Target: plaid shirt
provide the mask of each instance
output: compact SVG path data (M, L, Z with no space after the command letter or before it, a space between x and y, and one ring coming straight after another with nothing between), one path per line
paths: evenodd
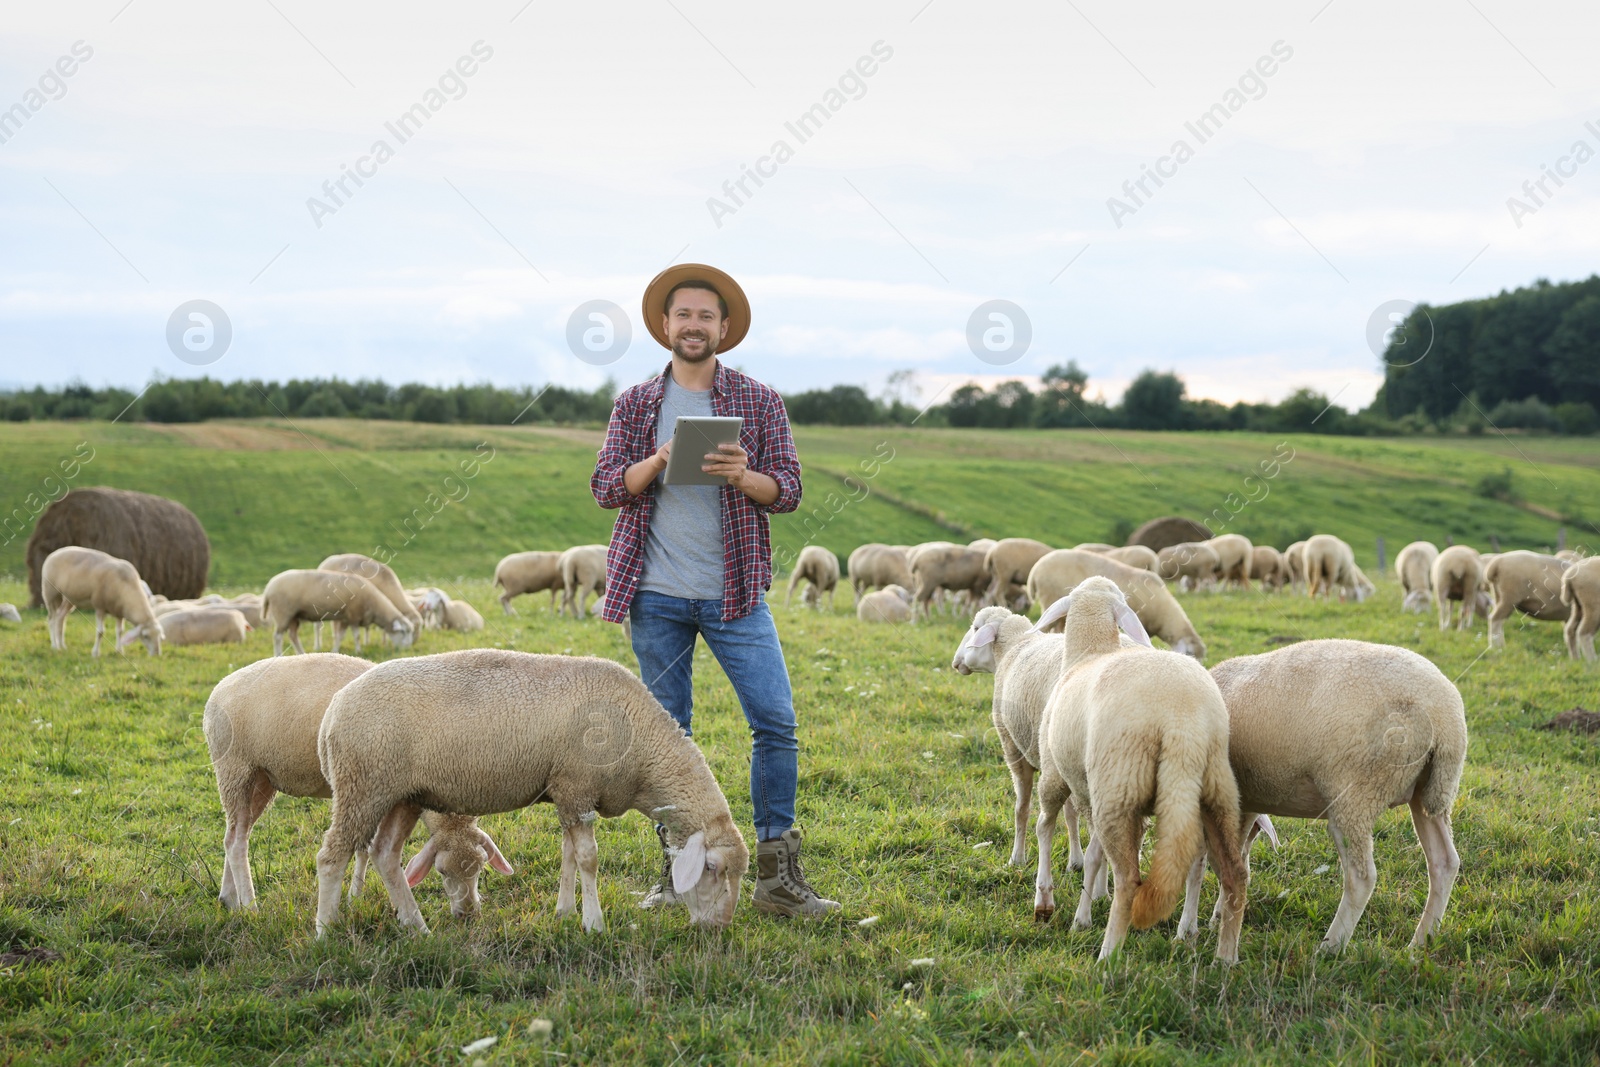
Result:
M743 420L739 443L748 455L748 469L769 475L778 485L778 496L771 505L761 505L730 485L721 488L724 562L723 622L741 618L753 611L771 584L771 552L767 514L795 511L802 496L800 466L783 400L775 390L717 361L711 400L713 416L740 416ZM591 482L591 491L601 508L620 509L609 544L603 619L620 623L626 616L639 587L647 532L655 502L656 483L652 482L637 498L627 493L624 471L654 454L665 380L671 369L670 363L664 372L622 392L616 401Z

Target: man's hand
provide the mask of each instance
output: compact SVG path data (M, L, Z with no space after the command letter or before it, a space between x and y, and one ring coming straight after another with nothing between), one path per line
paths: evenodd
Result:
M670 438L650 457L632 465L624 472L624 485L630 495L637 497L666 469L672 445Z
M702 471L726 478L729 484L757 503L763 505L770 505L778 498L779 490L776 481L769 476L748 469L748 455L742 447L735 443L719 445L716 452L705 454Z

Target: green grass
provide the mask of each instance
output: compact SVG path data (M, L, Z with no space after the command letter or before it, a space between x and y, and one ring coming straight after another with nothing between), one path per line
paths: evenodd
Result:
M1600 882L1600 791L1596 739L1531 729L1575 704L1596 709L1597 675L1565 659L1556 623L1511 624L1505 652L1486 655L1483 632L1440 634L1426 617L1401 614L1393 585L1362 606L1239 593L1185 598L1214 662L1302 636L1350 636L1414 647L1459 681L1472 738L1455 825L1463 868L1438 941L1419 954L1405 948L1427 892L1423 859L1401 808L1377 826L1378 887L1347 953L1332 960L1314 952L1340 897L1335 852L1320 824L1281 819L1282 850L1257 847L1239 967L1215 966L1209 936L1197 948L1171 942L1174 920L1131 938L1111 965L1094 962L1102 930L1075 933L1063 922L1079 883L1057 856L1063 914L1045 927L1032 923L1032 870L1006 868L1010 787L988 719L990 680L948 670L961 621L867 630L849 614L776 610L795 687L803 748L800 811L812 881L847 904L843 918L811 925L766 919L745 903L727 932L692 932L683 915L637 909L659 863L650 826L638 814L601 824L601 892L610 930L592 937L553 917L560 839L548 807L486 818L517 874L484 876L485 914L474 924L451 921L436 877L417 888L432 936L403 934L375 882L325 942L313 939L314 856L327 816L326 802L281 798L256 827L251 849L261 912L230 916L215 904L223 825L199 724L206 694L228 670L270 653L270 641L89 659L93 617L70 618L67 653L51 653L40 612L0 630L0 951L47 947L61 959L0 968L0 1063L468 1063L459 1046L497 1034L486 1062L1373 1062L1600 1063L1596 884ZM273 451L209 450L147 427L5 427L0 489L13 496L90 433L98 451L79 482L146 489L185 498L211 530L219 587L256 586L275 569L366 544L373 530L486 438L498 449L462 503L445 509L395 563L406 580L445 579L489 620L481 635L424 634L416 653L479 645L633 659L615 626L556 619L531 597L514 619L500 614L486 576L502 550L604 538L607 517L586 502L593 443L580 433L339 425L302 426L323 447ZM1056 544L1103 537L1114 518L1197 509L1278 443L1270 438L992 434L936 432L899 438L866 499L839 509L816 539L843 552L860 540L911 541L948 532L940 521L986 533L1047 534ZM1506 461L1472 446L1309 441L1244 516L1335 531L1361 547L1380 532L1393 550L1442 521L1535 545L1552 539L1554 521L1470 495L1470 482ZM697 653L697 734L742 826L749 826L748 734L727 680L703 649ZM806 463L843 474L885 438L866 431L801 432ZM1596 473L1586 454L1535 456L1557 485L1592 497ZM1519 483L1534 506L1561 507L1532 470ZM1440 500L1438 520L1406 519L1423 487ZM548 1044L526 1033L535 1017L555 1023ZM0 581L0 600L24 601L17 577ZM1167 487L1161 498L1116 450ZM0 569L21 570L15 544Z

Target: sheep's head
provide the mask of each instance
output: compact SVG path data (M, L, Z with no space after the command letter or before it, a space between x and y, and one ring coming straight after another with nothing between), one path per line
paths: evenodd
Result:
M137 629L140 637L143 641L148 653L153 656L159 656L162 641L165 637L159 618L152 618L151 624L145 625L141 624Z
M994 673L996 666L995 643L1000 624L1012 614L1007 608L995 606L982 609L974 617L971 627L964 635L953 657L951 668L963 675L969 675L974 672Z
M1070 635L1079 626L1095 627L1097 617L1114 623L1111 634L1115 635L1118 628L1140 645L1150 646L1150 639L1137 615L1127 603L1124 593L1113 581L1102 576L1092 576L1085 579L1070 593L1045 609L1040 619L1029 632L1040 632L1059 620L1067 619L1069 657L1078 654L1070 651L1074 641Z
M1173 651L1183 655L1187 655L1198 661L1203 661L1206 653L1206 647L1196 634L1191 633L1180 638L1171 646Z
M731 922L738 900L743 878L749 863L749 851L743 839L729 818L725 825L715 828L717 840L709 843L705 831L695 831L677 853L672 866L673 889L687 907L692 922L701 926L724 927Z
M485 866L490 866L508 876L515 872L488 834L470 816L424 814L430 830L429 840L406 867L405 875L408 885L414 887L424 879L430 870L437 869L441 876L452 914L459 918L476 918L480 910L478 879Z
M390 637L396 648L408 648L413 644L416 632L411 623L403 617L397 617L390 626Z

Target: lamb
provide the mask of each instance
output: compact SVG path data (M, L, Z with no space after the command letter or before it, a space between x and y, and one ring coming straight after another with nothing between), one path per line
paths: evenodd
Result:
M917 554L911 566L914 583L914 607L925 618L930 612L930 605L935 592L941 590L954 594L966 593L973 599L983 597L989 584L989 579L984 567L985 554L965 546L950 545L926 548Z
M854 549L847 561L847 571L855 597L859 601L868 591L894 585L909 588L915 584L904 549L879 543L870 543Z
M1414 541L1400 550L1395 559L1395 569L1401 583L1403 594L1402 610L1417 612L1425 611L1432 598L1432 568L1440 553L1436 546L1426 541Z
M604 594L607 578L607 545L593 544L571 547L561 554L558 561L563 583L562 610L571 613L574 618L583 618L586 598L592 594Z
M1283 554L1290 573L1290 587L1297 590L1304 587L1305 577L1303 549L1306 542L1302 540L1294 542L1284 550Z
M1493 606L1488 619L1488 632L1490 648L1504 648L1504 622L1515 610L1538 620L1563 622L1569 618L1571 606L1562 602L1561 592L1564 573L1572 564L1555 556L1520 550L1499 554L1484 567L1483 580L1492 592Z
M493 583L501 588L500 602L506 615L517 614L511 603L515 596L549 590L551 609L556 608L556 594L564 589L560 566L561 553L556 551L526 551L508 555L501 559L495 569Z
M397 647L409 647L417 634L411 623L379 589L358 574L316 570L288 570L280 573L269 581L263 594L261 610L264 621L270 621L274 631L274 656L282 655L285 631L297 653L305 654L298 633L301 621L334 621L332 649L337 653L344 628L376 625L386 632Z
M1282 555L1276 548L1266 545L1255 545L1252 549L1250 577L1276 592L1281 591L1284 586L1290 582L1290 572Z
M1226 660L1210 670L1229 710L1229 757L1238 782L1241 827L1260 814L1327 820L1343 871L1343 896L1320 948L1335 952L1346 946L1372 893L1377 872L1371 852L1374 821L1388 808L1407 803L1428 866L1429 893L1411 945L1422 946L1443 915L1459 866L1450 820L1468 745L1463 700L1454 685L1426 658L1405 648L1349 640L1329 639L1301 642L1275 651ZM1198 862L1191 871L1180 936L1194 932L1201 872Z
M375 586L407 620L415 632L420 632L423 623L420 614L411 602L404 588L393 570L387 565L360 553L333 554L322 561L316 569L324 571L357 574Z
M910 623L913 619L913 594L901 585L890 585L885 588L868 593L857 599L857 616L860 621L880 623Z
M1035 603L1049 604L1064 596L1088 577L1097 575L1111 579L1122 591L1148 633L1160 638L1175 651L1203 661L1206 649L1183 609L1157 576L1147 571L1137 570L1100 555L1072 550L1057 550L1041 558L1030 573L1028 581L1028 597Z
M1302 550L1308 596L1328 595L1337 587L1341 601L1348 594L1360 603L1376 589L1355 563L1352 548L1340 538L1329 534L1318 534L1309 539Z
M1600 626L1600 557L1579 558L1562 576L1561 599L1570 609L1570 615L1564 629L1564 636L1570 658L1594 661L1596 657L1594 642L1595 632Z
M1089 810L1092 837L1084 858L1084 885L1073 925L1086 929L1092 922L1093 887L1109 856L1115 877L1112 908L1099 956L1102 961L1114 954L1130 927L1145 930L1172 912L1193 862L1208 848L1222 881L1224 906L1216 957L1236 963L1249 873L1241 854L1239 793L1228 757L1228 711L1216 683L1201 665L1174 651L1123 651L1117 633L1119 628L1140 643L1149 643L1143 627L1114 582L1095 575L1045 611L1039 625L1066 619L1062 671L1045 707L1040 736L1041 773L1035 915L1046 920L1055 911L1050 855L1057 816L1070 795ZM1157 838L1147 878L1139 870L1140 847L1150 814L1157 815Z
M1451 601L1461 601L1458 629L1467 630L1471 625L1482 580L1479 554L1468 545L1451 545L1442 550L1434 562L1431 572L1431 583L1438 609L1440 631L1449 630L1452 612Z
M833 607L834 596L840 576L839 561L832 551L817 545L806 545L801 549L790 577L784 601L785 607L789 605L798 584L803 580L808 583L803 598L803 604L820 608L821 596L826 593L830 612Z
M333 795L318 761L317 737L328 703L342 687L373 667L368 661L334 653L314 653L287 659L263 659L233 672L216 685L204 709L203 726L226 822L220 901L230 909L254 909L255 895L248 854L250 830L279 792L292 796L329 798ZM441 873L453 914L461 918L479 913L478 876L486 863L508 876L514 872L488 834L471 817L424 812L430 838L407 872L413 886L435 865ZM368 852L364 846L358 853L350 894L354 898L363 883Z
M96 614L96 639L90 655L98 659L105 630L106 615L116 618L115 644L125 620L142 628L141 637L150 655L159 656L163 631L137 571L131 563L98 550L76 546L65 546L50 553L41 567L41 583L52 649L65 651L65 625L67 616L76 606L93 607Z
M165 614L159 618L163 641L173 646L181 646L212 643L244 643L251 627L242 613L230 607L222 606L206 606ZM143 636L143 624L131 628L118 642L120 648Z
M1180 588L1198 589L1201 584L1213 582L1220 566L1220 559L1214 549L1204 542L1185 542L1162 549L1158 554L1158 576L1164 580L1176 582Z
M20 614L14 604L8 603L0 603L0 620L18 623L21 622Z
M1135 568L1157 573L1159 564L1157 553L1145 545L1132 545L1113 549L1100 553L1108 558Z
M1017 611L1026 611L1029 605L1026 589L1028 577L1037 561L1054 550L1050 546L1030 538L1003 538L991 548L985 558L985 569L990 579L986 600L990 603L1005 605Z
M1247 590L1249 586L1249 575L1253 561L1253 544L1241 534L1223 534L1203 542L1217 554L1218 560L1215 577L1222 586L1231 581Z
M463 600L451 600L444 608L443 628L463 632L473 632L485 630L485 621L481 614L470 604Z
M531 654L497 649L472 649L389 661L352 680L333 697L319 730L317 749L333 793L332 820L317 858L319 893L316 927L322 937L337 917L342 876L356 846L372 840L372 858L403 924L425 933L427 926L400 870L398 849L419 815L419 801L452 814L479 815L516 810L537 802L554 803L563 834L558 917L574 913L574 873L582 877L582 927L589 932L605 928L596 886L598 861L593 822L637 810L663 825L668 847L677 850L672 882L695 924L725 926L732 918L750 853L704 756L639 679L617 663L597 658Z

